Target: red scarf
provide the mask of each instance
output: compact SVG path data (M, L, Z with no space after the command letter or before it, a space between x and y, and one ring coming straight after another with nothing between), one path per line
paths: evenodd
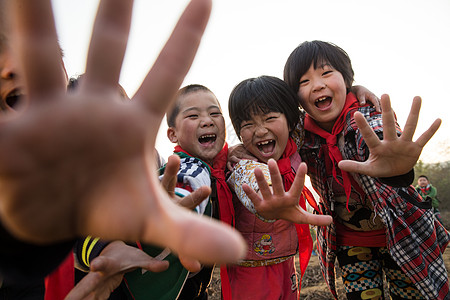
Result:
M331 161L333 178L342 186L343 186L347 197L347 210L348 208L348 202L351 192L351 180L349 174L341 169L343 181L342 183L337 177L337 163L343 159L342 155L337 145L337 136L343 131L346 124L346 118L349 113L351 118L353 118L353 114L358 110L356 109L360 106L358 101L354 94L348 92L345 104L341 113L335 122L331 132L330 133L318 126L315 120L308 114L306 114L304 127L305 129L326 139L326 146L328 149L328 157L324 158Z
M210 168L212 177L216 179L216 188L219 207L220 220L234 227L235 225L235 218L234 209L232 201L232 194L225 180L225 174L228 152L228 146L226 142L223 148L214 159L212 166L208 165ZM224 300L231 300L231 289L226 267L224 264L221 268L222 295ZM182 152L192 157L194 157L177 145L174 150L174 152Z
M74 273L74 257L72 251L71 251L63 262L50 274L45 278L45 293L44 300L59 300L64 299L67 295L74 287L74 280L75 282Z
M430 191L431 187L432 186L428 185L425 187L419 187L421 191L422 194L427 195Z
M284 152L280 158L277 162L278 167L283 180L284 187L286 191L290 189L295 178L295 174L292 170L290 156L291 156L297 152L297 147L295 143L292 138L289 138Z

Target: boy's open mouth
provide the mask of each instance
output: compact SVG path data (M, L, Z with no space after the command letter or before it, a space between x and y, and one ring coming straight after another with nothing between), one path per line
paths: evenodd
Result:
M199 143L203 145L210 144L214 143L216 140L217 136L214 134L205 134L207 135L203 135L198 138Z
M315 106L320 109L328 107L331 103L332 102L332 98L327 96L319 98L315 101Z
M261 142L257 143L257 146L260 152L264 154L269 154L273 152L275 147L275 141L273 140L268 140Z
M5 101L8 106L12 108L14 108L19 104L22 97L23 96L19 90L15 89L6 96Z

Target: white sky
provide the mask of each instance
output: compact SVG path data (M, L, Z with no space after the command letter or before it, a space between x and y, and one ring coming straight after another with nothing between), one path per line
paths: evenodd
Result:
M213 12L197 56L184 84L199 83L208 86L216 95L221 103L225 118L230 125L227 108L229 93L236 84L247 78L263 75L282 76L285 61L293 49L303 41L316 39L332 42L346 50L352 60L356 83L363 85L379 96L384 93L389 94L401 126L404 126L413 96L422 96L423 104L417 132L421 133L438 117L443 120L442 126L423 151L421 159L427 162L450 160L450 95L446 95L450 84L450 0L316 0L312 1L294 0L214 0ZM130 96L135 92L170 34L188 0L136 0L131 33L120 82ZM69 76L83 73L92 24L99 0L52 0L53 4L59 37L65 54L65 61ZM157 148L165 158L172 153L173 146L166 137L166 127L163 123L157 141Z

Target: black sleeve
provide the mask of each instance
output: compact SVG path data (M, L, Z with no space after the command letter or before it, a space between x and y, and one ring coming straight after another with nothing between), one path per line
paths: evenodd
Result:
M49 245L36 245L19 240L9 233L0 221L0 273L4 280L10 282L34 282L40 281L60 264L72 250L75 240L66 241Z
M100 255L101 251L111 242L102 240L98 238L94 238L90 236L78 239L75 244L74 251L76 257L77 267L86 272L90 271L89 270L91 261Z
M394 187L406 187L412 184L415 176L414 169L413 169L408 172L408 173L401 175L390 177L379 178L380 181L384 184Z

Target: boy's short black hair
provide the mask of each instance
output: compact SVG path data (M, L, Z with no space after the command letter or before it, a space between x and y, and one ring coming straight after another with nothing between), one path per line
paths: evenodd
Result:
M279 112L285 115L290 131L294 130L299 120L300 114L298 97L287 85L284 81L276 77L268 76L261 76L259 77L247 79L238 84L231 92L228 105L230 118L238 138L240 136L241 122L251 119L251 116L255 114L274 112Z
M68 91L75 91L79 86L81 80L83 79L84 75L85 74L81 74L81 75L71 77L68 81L67 88ZM125 90L119 83L118 86L119 93L124 99L129 100L131 100L130 99Z
M417 178L424 178L428 181L429 181L428 177L425 175L421 175Z
M172 108L168 111L166 116L167 122L168 127L175 127L175 122L176 118L179 113L179 101L181 97L190 93L201 91L209 92L213 94L211 90L205 86L204 85L196 84L192 84L184 87L180 89L179 90L176 95L176 99L174 103Z
M328 63L335 69L341 73L346 84L347 92L349 92L354 80L354 70L353 72L351 61L347 53L341 48L334 44L327 42L315 40L316 41L306 41L299 45L289 56L285 65L284 72L284 79L289 86L297 93L299 89L301 77L307 72L313 63L315 69L323 63Z

